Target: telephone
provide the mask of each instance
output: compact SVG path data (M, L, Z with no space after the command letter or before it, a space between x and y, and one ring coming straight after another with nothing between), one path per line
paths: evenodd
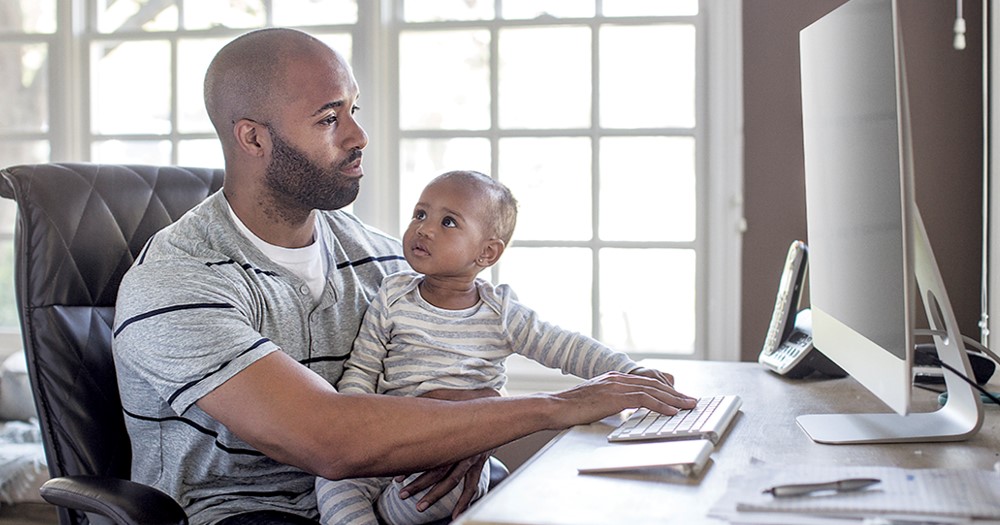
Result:
M846 375L844 371L820 352L816 351L812 343L812 334L811 311L807 308L800 311L799 304L807 270L808 248L804 242L796 240L790 246L784 265L770 324L758 362L777 374L792 378L802 378L815 372L832 377L842 377Z

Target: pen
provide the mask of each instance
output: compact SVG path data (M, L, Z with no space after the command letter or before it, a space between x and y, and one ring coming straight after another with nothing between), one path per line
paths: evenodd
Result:
M790 497L808 495L815 492L824 491L845 492L861 490L874 484L880 483L880 479L868 478L850 478L829 482L780 485L765 489L762 493L768 493L775 497Z

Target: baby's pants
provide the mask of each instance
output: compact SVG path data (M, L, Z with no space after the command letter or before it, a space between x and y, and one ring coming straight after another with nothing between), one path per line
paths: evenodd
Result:
M320 522L324 525L379 525L377 514L386 525L417 525L445 518L450 516L462 492L464 483L460 483L453 490L422 512L416 511L416 505L427 491L414 494L404 500L399 498L399 493L403 486L413 481L420 474L413 474L401 483L394 482L392 478L361 478L338 481L333 481L322 478L316 479L316 492L317 502L320 513ZM474 499L478 499L485 494L488 488L490 466L488 461L484 466Z

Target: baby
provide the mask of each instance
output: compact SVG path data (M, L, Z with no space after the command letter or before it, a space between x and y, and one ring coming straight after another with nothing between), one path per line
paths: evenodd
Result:
M518 206L509 189L494 179L474 171L452 171L434 178L423 190L403 239L404 256L413 270L387 276L368 310L337 389L344 393L375 393L399 396L420 396L439 389L501 389L506 381L504 360L515 352L550 367L586 379L611 371L639 374L672 383L672 376L636 365L626 354L611 349L591 338L541 321L535 312L520 303L508 285L494 286L476 275L497 262L512 238ZM396 525L425 523L450 516L462 490L462 484L425 510L417 510L419 498L401 499L399 490L418 475L413 475L401 484L388 477L332 481L318 478L316 488L322 524L377 524L376 511L385 523ZM488 462L479 480L476 498L487 491Z

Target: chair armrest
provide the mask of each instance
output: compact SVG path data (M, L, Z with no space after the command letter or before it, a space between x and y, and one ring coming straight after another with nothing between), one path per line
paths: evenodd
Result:
M490 471L489 481L488 485L490 490L494 489L497 485L509 476L510 472L504 463L494 456L490 456L489 461L491 470Z
M94 476L67 476L54 478L44 483L39 491L43 499L52 504L80 511L94 513L109 518L117 525L188 525L188 520L184 511L176 501L158 489L131 481L112 477Z

